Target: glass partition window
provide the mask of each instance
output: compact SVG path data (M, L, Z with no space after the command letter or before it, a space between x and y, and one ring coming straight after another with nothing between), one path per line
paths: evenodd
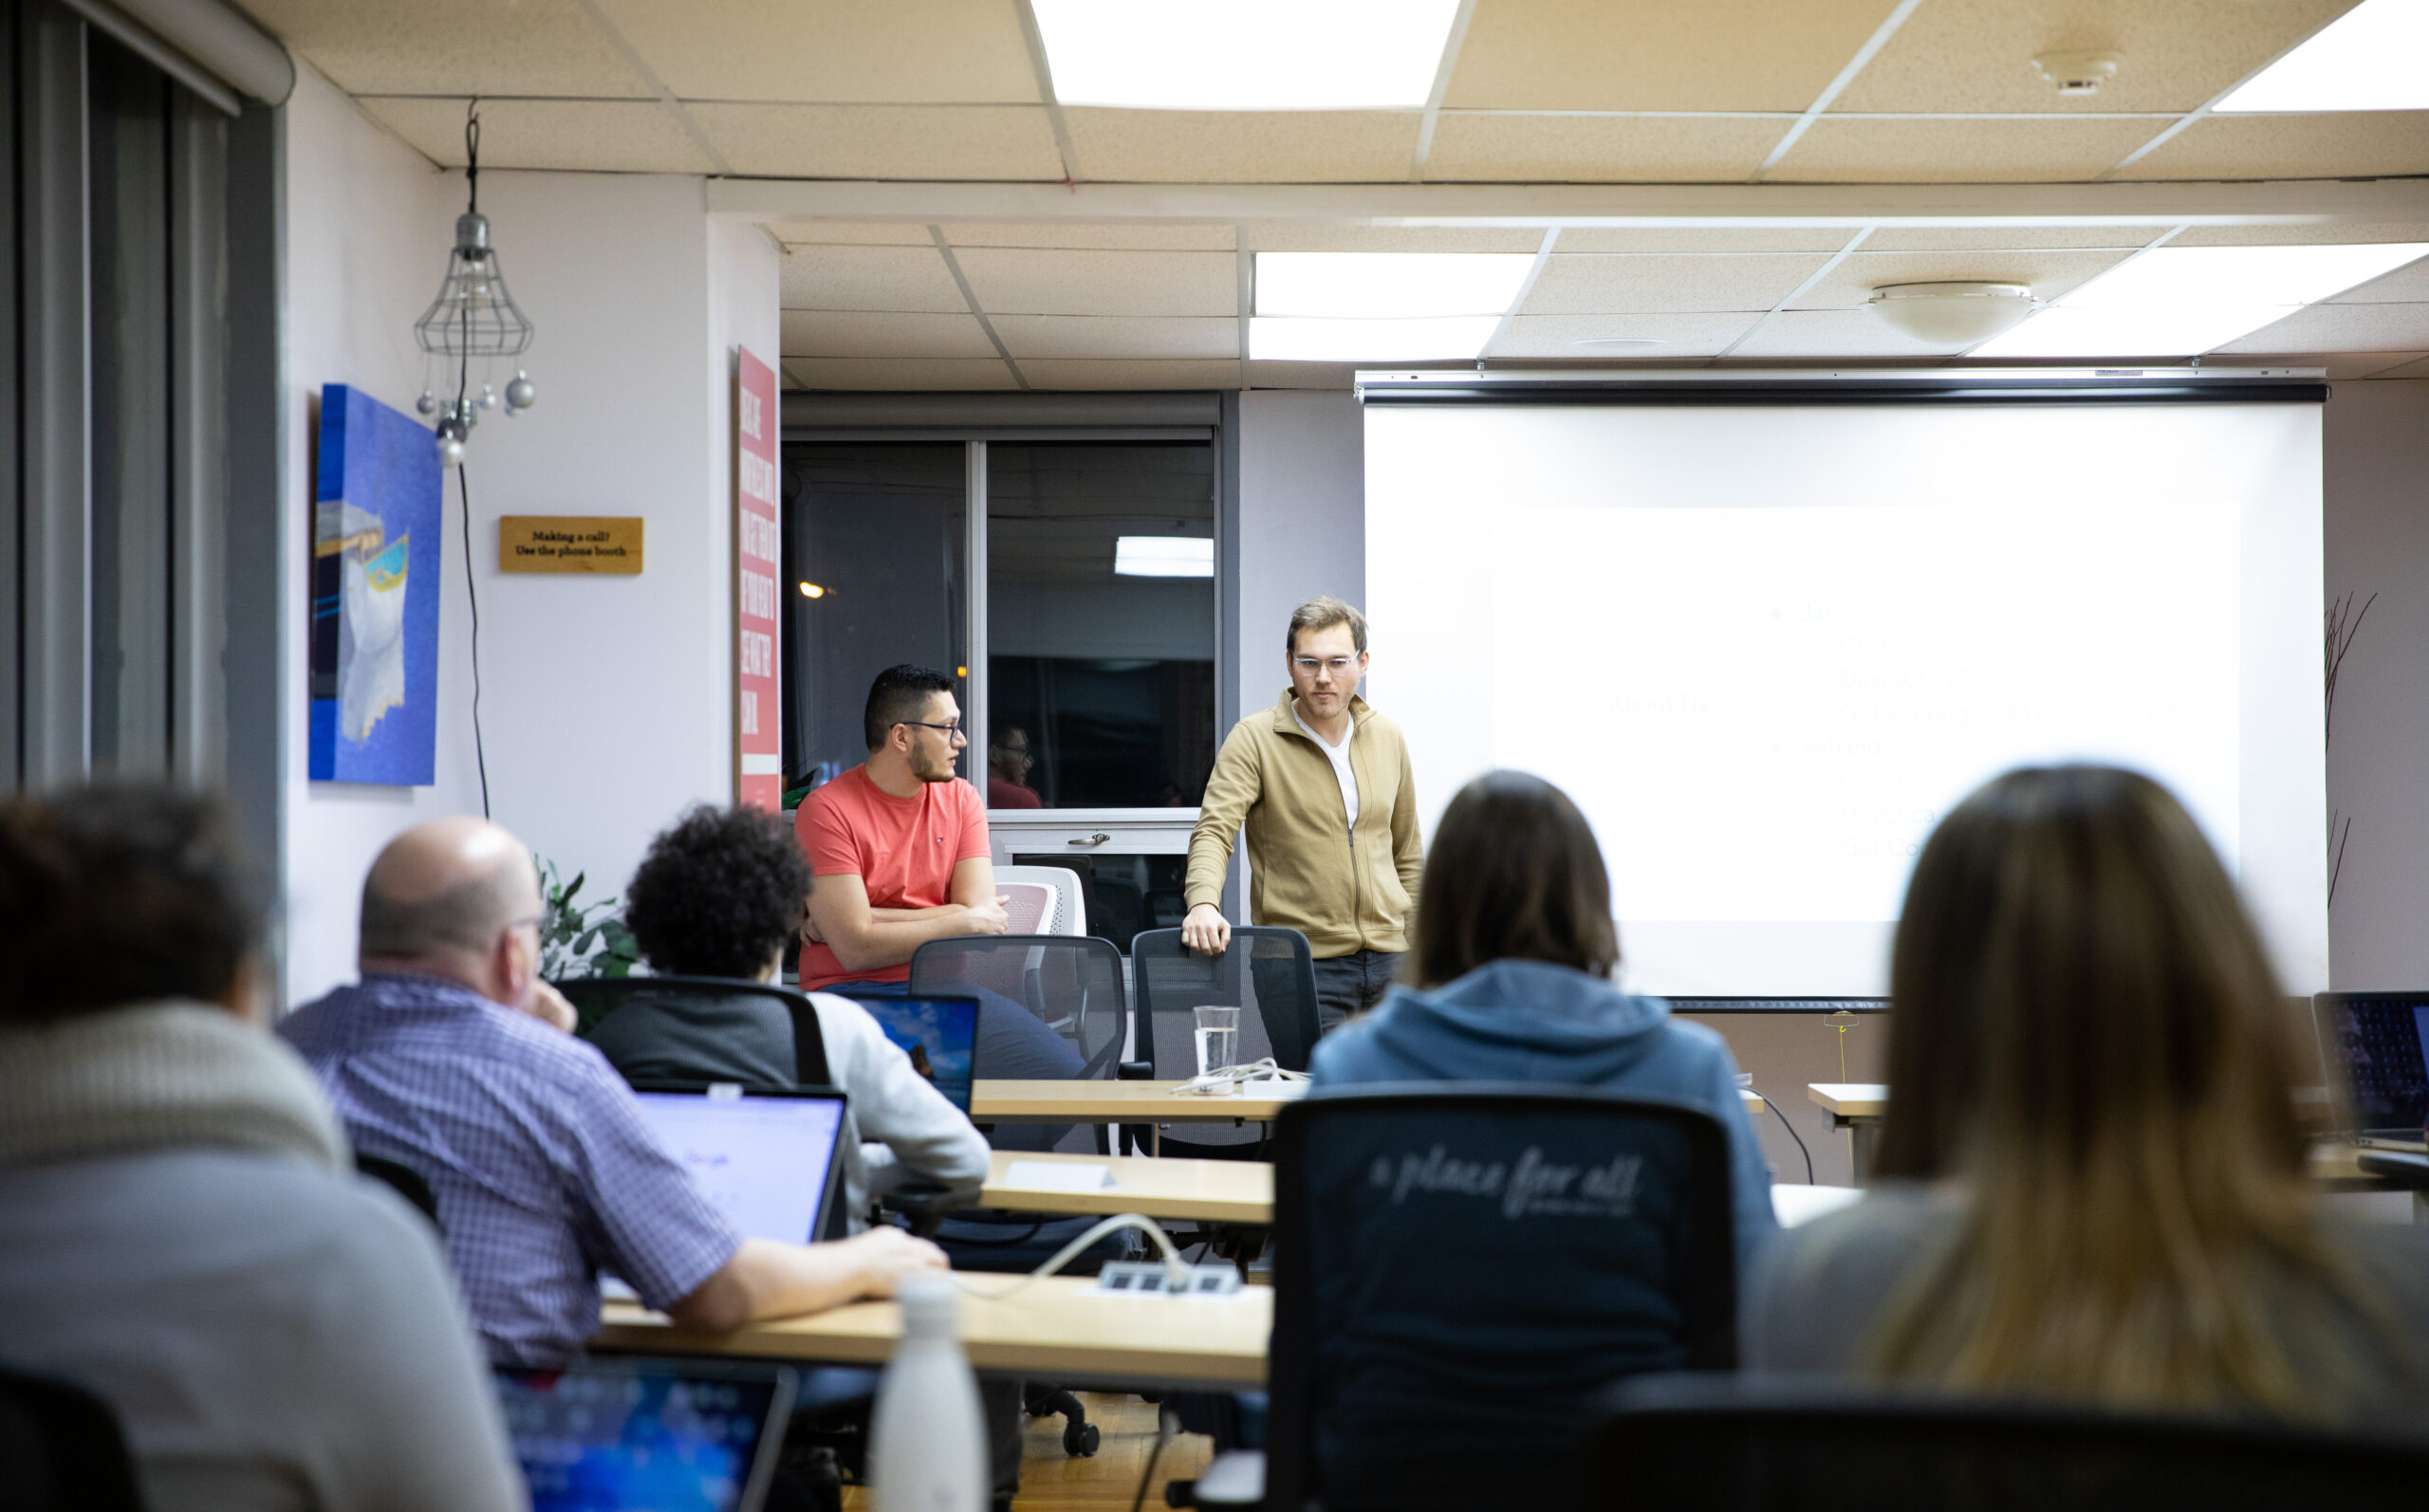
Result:
M988 796L991 808L1192 807L1199 802L1215 747L1214 448L1208 442L997 442L986 448Z

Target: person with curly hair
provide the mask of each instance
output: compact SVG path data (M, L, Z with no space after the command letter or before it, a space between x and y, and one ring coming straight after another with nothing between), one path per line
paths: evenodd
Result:
M653 973L771 983L795 940L810 881L808 864L785 819L747 805L723 808L699 804L656 837L627 888L625 918ZM832 993L812 993L831 1083L849 1093L849 1121L843 1143L844 1195L855 1227L862 1226L870 1194L910 1178L973 1192L986 1178L988 1143L856 1001ZM792 1020L780 1004L761 994L724 993L694 981L634 996L596 1026L589 1038L618 1070L632 1079L722 1080L783 1087L795 1083Z

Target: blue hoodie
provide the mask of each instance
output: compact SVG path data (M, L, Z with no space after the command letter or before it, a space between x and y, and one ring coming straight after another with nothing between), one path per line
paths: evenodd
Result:
M1777 1226L1770 1196L1771 1176L1737 1089L1734 1060L1722 1038L1703 1025L1673 1022L1666 1002L1624 993L1605 980L1549 963L1511 958L1491 963L1432 992L1399 987L1377 1009L1324 1036L1312 1057L1311 1081L1316 1086L1399 1081L1505 1080L1560 1084L1667 1097L1702 1108L1721 1121L1730 1148L1734 1226L1741 1298L1753 1258Z

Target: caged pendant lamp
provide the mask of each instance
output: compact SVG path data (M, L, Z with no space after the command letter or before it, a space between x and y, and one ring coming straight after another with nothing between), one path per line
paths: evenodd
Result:
M477 211L477 186L480 124L477 99L469 106L466 127L468 210L455 222L455 240L438 295L414 326L425 361L426 384L416 408L425 416L436 415L435 435L442 466L460 465L467 438L481 411L500 402L492 378L492 363L523 354L533 339L535 329L509 293L496 249L491 245L489 219ZM532 406L537 393L528 375L519 368L504 389L505 413L510 417ZM438 387L445 389L444 367L453 360L454 397L442 401L435 396L427 378L435 365L442 376ZM474 360L483 364L479 393L473 392Z

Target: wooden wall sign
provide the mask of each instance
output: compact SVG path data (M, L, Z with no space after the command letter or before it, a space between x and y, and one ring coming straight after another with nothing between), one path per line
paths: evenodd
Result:
M642 517L506 516L499 520L499 571L509 573L640 574L643 569L643 521Z

